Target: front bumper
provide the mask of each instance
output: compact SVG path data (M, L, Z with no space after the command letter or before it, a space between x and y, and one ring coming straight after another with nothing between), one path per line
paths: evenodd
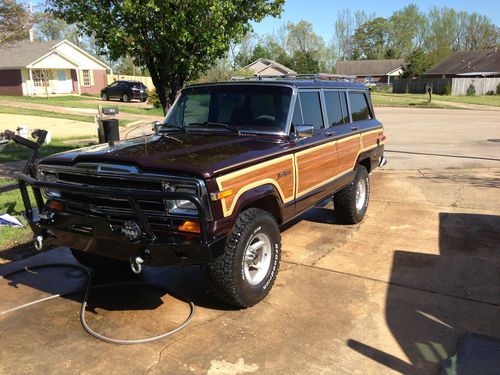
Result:
M147 265L168 265L204 263L221 254L225 245L225 237L215 238L209 238L209 225L207 209L198 196L188 193L171 192L141 191L130 189L112 189L100 187L92 187L54 182L45 182L31 177L23 173L19 177L19 186L25 208L26 218L35 235L43 237L44 249L56 246L64 246L125 261L129 261L132 257L141 256ZM134 240L129 239L122 233L117 231L105 218L88 215L77 215L50 209L45 205L41 192L43 188L54 189L91 196L125 198L134 212L134 219L142 232L139 238ZM197 208L200 233L170 233L155 235L146 217L142 212L137 200L147 198L190 200ZM32 188L36 202L37 208L33 208L28 194L28 185Z

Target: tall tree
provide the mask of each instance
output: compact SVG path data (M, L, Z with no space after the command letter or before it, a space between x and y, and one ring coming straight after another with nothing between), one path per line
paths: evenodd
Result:
M387 19L379 17L362 24L356 31L354 37L359 47L367 59L380 59L385 57L385 53L389 37L389 23Z
M441 8L434 7L429 12L427 16L428 22L424 45L426 49L429 53L432 61L435 62L440 61L454 52L454 43L457 33L457 12L453 9L445 7L440 9Z
M408 55L414 47L419 46L422 42L425 23L425 18L418 8L418 6L414 4L410 4L399 10L394 12L389 19L390 33L389 38L389 42L394 58L399 58Z
M79 43L80 34L76 25L69 25L63 20L55 17L51 14L47 12L42 12L37 15L37 20L35 26L34 26L37 39L44 41L66 39L76 44Z
M288 48L290 53L295 53L296 51L300 51L304 53L316 53L320 51L324 46L324 42L321 37L314 33L312 23L304 20L300 20L299 22L295 24L290 22L287 26L288 32L287 42Z
M49 9L57 16L70 23L79 23L87 34L93 34L98 46L106 50L114 60L127 55L134 57L141 57L149 71L164 111L172 104L178 92L188 80L194 79L226 54L231 42L239 40L250 30L252 21L259 21L268 15L279 16L285 0L226 1L222 0L152 0L148 1L116 0L49 0Z
M338 11L337 19L335 23L335 33L334 42L336 46L338 53L338 58L341 60L350 60L352 57L353 46L354 22L352 15L349 9L343 9Z
M31 17L30 13L24 5L16 0L0 0L0 44L28 38L29 29L31 24Z

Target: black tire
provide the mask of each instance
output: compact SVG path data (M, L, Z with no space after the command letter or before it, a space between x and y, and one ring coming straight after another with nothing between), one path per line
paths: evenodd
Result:
M215 259L207 264L210 289L214 295L227 304L243 308L253 306L267 295L274 284L279 268L281 253L281 238L278 225L274 217L266 211L255 208L250 208L240 213L231 233L228 237L223 255ZM267 271L261 282L252 285L246 276L245 269L245 253L252 240L259 238L268 238L270 247L268 253L271 258ZM259 257L262 257L264 253L260 253Z
M104 101L109 101L109 97L107 93L105 92L104 91L101 95L101 99Z
M124 93L125 94L122 94L121 100L124 102L130 102L130 96L128 94Z
M335 213L342 223L347 224L356 224L362 221L366 213L369 201L370 193L370 184L369 175L365 167L361 165L359 165L356 170L356 174L353 182L334 195L334 209ZM366 192L364 201L361 207L357 207L356 202L357 190L358 192L360 182L365 184L365 192Z
M70 249L73 255L78 262L85 266L93 269L99 271L105 271L110 270L123 271L130 268L128 263L126 262L86 252L81 251L74 249Z
M147 98L141 98L141 100L140 98L141 102L146 102Z

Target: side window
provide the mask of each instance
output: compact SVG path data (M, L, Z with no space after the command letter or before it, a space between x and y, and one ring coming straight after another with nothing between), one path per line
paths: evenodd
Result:
M340 95L341 93L337 91L325 91L324 94L325 99L325 103L327 110L328 121L330 126L332 126L344 123L344 117L343 113L347 113L342 111L341 99Z
M366 120L371 118L370 110L369 109L365 94L360 92L350 92L349 97L352 119L354 121Z
M300 92L299 94L302 110L304 124L309 125L313 125L315 129L320 129L324 127L323 117L321 109L320 98L320 92Z
M292 118L292 125L294 126L303 124L302 113L301 111L300 100L298 96L295 102L294 109L294 110Z
M350 123L350 118L348 110L347 99L347 97L346 92L342 91L343 92L339 92L341 105L343 115L344 123Z

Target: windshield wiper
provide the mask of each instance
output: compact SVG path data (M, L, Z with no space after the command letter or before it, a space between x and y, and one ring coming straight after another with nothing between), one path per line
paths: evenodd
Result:
M182 126L175 125L169 124L163 124L160 128L159 130L161 131L162 130L174 129L184 131L182 132L186 132L186 128Z
M215 122L210 122L206 121L208 122L193 123L189 123L189 126L197 126L214 127L218 127L227 129L239 135L241 134L240 130L230 126L227 124Z

